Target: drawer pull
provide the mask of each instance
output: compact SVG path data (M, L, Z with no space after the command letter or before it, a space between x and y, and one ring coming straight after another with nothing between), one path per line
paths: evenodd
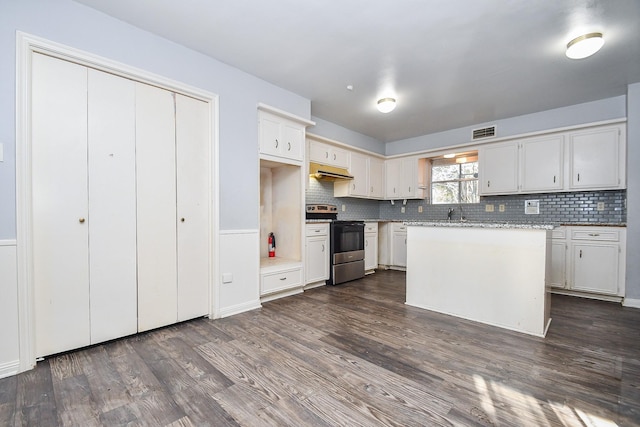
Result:
M600 236L600 234L598 233L588 233L589 236L596 237Z
M283 277L278 280L283 281L287 280L287 277Z

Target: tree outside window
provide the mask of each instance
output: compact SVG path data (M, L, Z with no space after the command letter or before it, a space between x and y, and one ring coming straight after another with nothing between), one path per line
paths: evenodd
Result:
M432 159L431 178L431 200L432 204L446 204L475 203L479 203L478 184L478 163L476 158L472 161L468 161L457 163L460 159Z

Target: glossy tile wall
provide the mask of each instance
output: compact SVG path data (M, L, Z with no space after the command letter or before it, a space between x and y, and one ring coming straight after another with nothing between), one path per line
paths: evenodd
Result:
M338 205L340 219L419 220L446 220L449 208L454 208L453 219L459 220L461 215L472 221L555 223L594 223L617 224L626 223L626 190L594 191L588 192L515 195L482 197L480 203L464 205L432 205L426 200L408 200L404 206L401 199L393 204L389 201L366 200L351 198L333 198L333 183L328 181L319 181L311 178L306 195L306 203L324 203ZM528 215L524 213L525 200L540 200L540 213L536 215ZM487 205L493 205L493 212L486 212ZM603 203L602 210L598 210L598 202ZM500 212L500 205L504 205L504 212ZM345 211L341 211L342 205L346 206ZM422 212L418 211L422 206Z

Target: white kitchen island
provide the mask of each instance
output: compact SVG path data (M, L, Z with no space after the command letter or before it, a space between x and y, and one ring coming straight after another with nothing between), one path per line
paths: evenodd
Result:
M550 231L554 226L541 225L430 222L407 223L407 257L406 304L532 335L544 337L550 322L550 301L549 284L550 262Z

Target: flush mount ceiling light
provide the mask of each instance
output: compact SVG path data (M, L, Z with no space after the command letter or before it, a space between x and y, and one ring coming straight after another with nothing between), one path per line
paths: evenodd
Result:
M594 32L585 34L575 38L567 44L566 55L568 58L575 59L583 59L596 53L604 44L603 34L599 32Z
M388 113L395 109L396 104L396 100L393 98L388 97L386 98L382 98L377 101L377 108L380 112L384 113Z

